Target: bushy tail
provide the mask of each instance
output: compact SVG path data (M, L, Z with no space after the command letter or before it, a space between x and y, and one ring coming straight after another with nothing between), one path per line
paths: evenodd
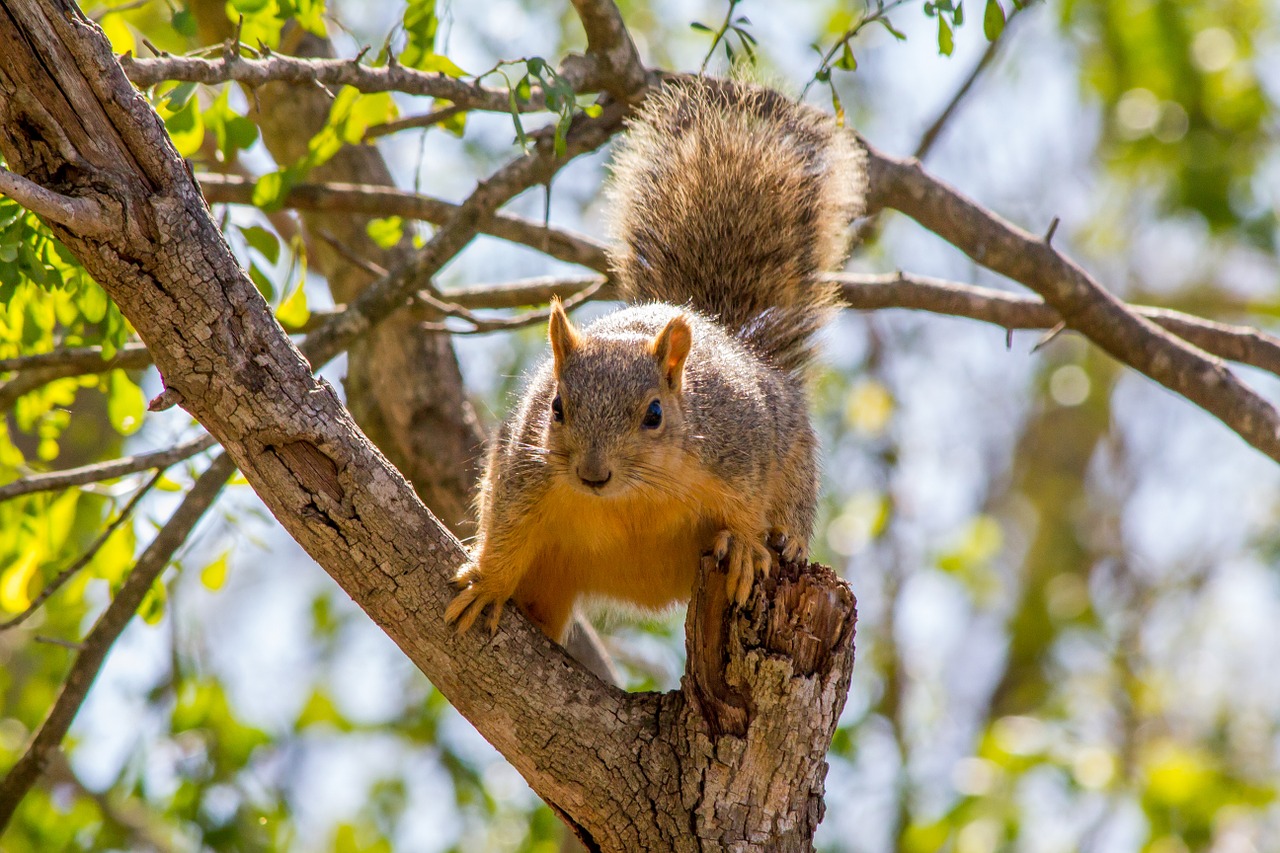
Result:
M621 291L628 300L688 304L718 320L782 370L802 371L813 355L812 335L825 323L835 304L836 287L818 281L817 274L834 268L846 255L846 226L862 211L865 182L864 154L850 133L841 130L830 116L759 86L701 78L678 78L649 96L616 153L611 194L616 244L610 255Z

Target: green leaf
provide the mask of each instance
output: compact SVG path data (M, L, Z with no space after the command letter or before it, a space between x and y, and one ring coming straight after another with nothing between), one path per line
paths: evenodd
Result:
M837 63L837 67L849 71L854 71L857 67L857 63L850 45L847 40L843 45L841 56Z
M384 218L371 220L366 227L368 235L383 249L390 249L397 245L402 239L404 234L403 219L397 215Z
M274 300L276 294L276 290L274 284L267 275L258 265L255 261L250 263L249 274L251 280L259 291L268 302Z
M938 45L940 54L946 56L951 56L954 48L953 35L951 27L947 22L944 16L938 15Z
M955 8L953 15L953 23L955 27L959 27L963 25L964 21L963 3L958 3Z
M714 31L711 27L696 21L690 24L691 29L701 32L710 33L714 33Z
M271 263L274 264L278 262L280 253L280 244L278 236L274 233L260 226L240 227L241 233L249 246L258 252Z
M282 208L284 199L297 181L298 173L296 169L286 168L273 173L266 174L257 181L252 197L252 204L267 212L271 212Z
M230 551L225 551L216 559L203 568L200 576L202 584L207 588L214 591L220 590L224 585L227 577Z
M164 618L167 602L167 590L163 582L157 580L149 589L138 609L138 614L146 624L153 626L157 625Z
M310 316L305 289L301 281L292 293L276 310L276 316L279 322L288 328L300 328L306 323Z
M906 41L906 35L895 28L891 21L886 17L881 17L876 20L897 40L902 41Z
M470 76L467 72L443 54L432 54L421 59L416 67L422 71L445 74L450 77L459 78Z
M146 406L146 402L140 387L130 380L126 372L122 370L113 370L110 375L108 389L107 411L109 420L116 431L123 435L133 434L141 427Z
M439 24L436 8L436 0L408 0L402 20L402 25L406 38L405 45L398 59L405 66L424 70L422 64L426 59L435 53L435 40Z
M173 89L168 94L164 105L168 110L176 112L184 108L188 103L198 84L194 82L184 82L179 84Z
M197 26L195 17L188 8L185 8L175 11L171 19L171 24L176 32L181 35L188 38L193 37L197 34Z
M984 12L983 25L984 34L988 41L995 41L1002 33L1006 20L1004 11L998 0L987 0Z

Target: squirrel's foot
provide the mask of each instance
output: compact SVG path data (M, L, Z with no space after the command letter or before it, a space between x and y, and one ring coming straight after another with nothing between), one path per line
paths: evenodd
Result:
M784 528L776 527L770 531L768 543L781 557L785 562L803 562L807 559L808 553L807 543L804 539L790 535Z
M764 536L737 535L726 529L717 534L712 547L712 554L718 562L727 559L728 567L727 593L730 599L742 606L747 601L756 575L768 576L773 558L764 543Z
M475 563L468 563L459 570L453 583L463 587L446 609L445 617L446 623L455 624L458 634L465 634L488 606L493 605L487 626L491 635L497 631L500 618L510 594L504 591L493 589L493 585L484 582L485 577Z

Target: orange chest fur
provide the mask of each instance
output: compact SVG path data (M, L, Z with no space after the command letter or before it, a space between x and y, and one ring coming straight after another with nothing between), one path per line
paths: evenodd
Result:
M643 490L633 494L609 498L588 494L567 484L555 484L535 511L526 539L529 567L524 581L533 586L550 585L572 595L597 595L655 609L689 596L701 556L725 521L725 497L719 489L694 475L675 492Z

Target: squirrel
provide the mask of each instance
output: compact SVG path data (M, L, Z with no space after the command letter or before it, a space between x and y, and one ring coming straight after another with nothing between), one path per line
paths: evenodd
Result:
M534 372L517 407L492 444L477 500L479 531L467 562L458 572L446 620L465 633L487 607L491 633L510 598L550 637L561 642L579 597L604 597L655 610L690 597L703 553L727 561L729 599L743 605L757 575L768 575L775 550L786 561L806 559L819 489L815 435L807 413L806 372L814 354L813 336L834 312L837 288L819 277L846 257L848 224L861 212L866 184L863 149L830 116L757 85L686 76L650 94L623 136L614 164L610 193L616 242L609 255L614 279L629 305L579 329L555 300L548 321L551 357Z

